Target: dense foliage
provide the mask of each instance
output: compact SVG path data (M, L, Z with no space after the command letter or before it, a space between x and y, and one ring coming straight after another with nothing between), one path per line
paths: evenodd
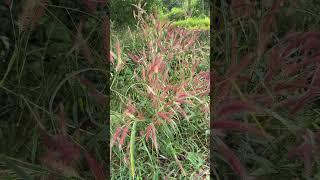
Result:
M118 1L111 1L110 6L111 12L111 19L114 24L113 28L114 27L120 30L128 26L135 27L136 18L134 14L142 10L137 7L141 7L145 13L152 14L161 18L159 19L166 19L171 21L175 21L182 20L182 22L177 25L188 28L193 28L208 29L208 20L205 18L209 16L209 4L207 0L190 0L186 1L176 0L169 0L165 1L155 0L146 1L138 0L120 0ZM193 21L190 23L188 22Z
M160 11L162 11L163 6L162 1L158 0L146 0L148 1L142 0L114 0L110 2L111 20L115 23L115 27L119 27L124 28L128 26L128 25L132 26L135 25L135 21L134 14L137 10L138 12L137 6L140 5L146 13L154 13Z

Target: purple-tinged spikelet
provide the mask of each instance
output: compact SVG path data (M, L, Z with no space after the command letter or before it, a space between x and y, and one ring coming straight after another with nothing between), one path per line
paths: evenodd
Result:
M236 172L240 175L242 179L246 179L248 176L247 177L247 172L245 168L241 162L237 157L223 142L219 142L217 146L218 151L220 151L227 160L228 162Z

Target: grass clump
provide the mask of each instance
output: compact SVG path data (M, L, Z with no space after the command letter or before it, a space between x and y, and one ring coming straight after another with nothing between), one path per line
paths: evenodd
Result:
M202 32L172 27L167 23L151 16L138 17L138 28L136 32L128 32L127 42L134 44L138 43L142 46L134 46L122 43L121 40L117 40L117 36L113 36L113 44L112 51L114 55L111 91L113 99L111 103L112 139L112 169L115 179L122 177L157 179L165 177L176 179L190 177L197 178L204 177L209 178L208 145L204 129L208 129L209 121L208 110L209 74L208 50L199 39Z

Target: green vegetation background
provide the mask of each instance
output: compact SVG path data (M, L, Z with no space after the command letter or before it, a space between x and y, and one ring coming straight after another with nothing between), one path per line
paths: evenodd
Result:
M146 1L136 0L120 0L118 1L112 1L110 6L111 14L111 19L113 22L115 27L123 28L128 26L133 26L135 23L135 19L133 13L136 9L136 5L140 3L146 5L142 7L148 13L154 13L158 15L160 19L174 21L173 25L181 27L196 29L209 29L209 5L208 0L162 0L164 1L156 0L150 0Z

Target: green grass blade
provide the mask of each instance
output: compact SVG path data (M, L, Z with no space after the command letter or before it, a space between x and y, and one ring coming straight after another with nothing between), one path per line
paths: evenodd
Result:
M8 159L4 157L3 156L4 161L8 168L12 169L15 173L23 179L26 180L33 180L34 178L30 175L24 171L24 170Z
M0 82L0 87L2 86L7 77L10 72L13 65L16 59L17 59L18 53L17 47L16 46L13 52L13 54L8 65L8 68L7 68L5 73L3 77Z
M134 153L135 139L136 129L137 121L134 121L131 132L130 143L130 156L131 170L131 174L134 179L135 176L135 170Z

